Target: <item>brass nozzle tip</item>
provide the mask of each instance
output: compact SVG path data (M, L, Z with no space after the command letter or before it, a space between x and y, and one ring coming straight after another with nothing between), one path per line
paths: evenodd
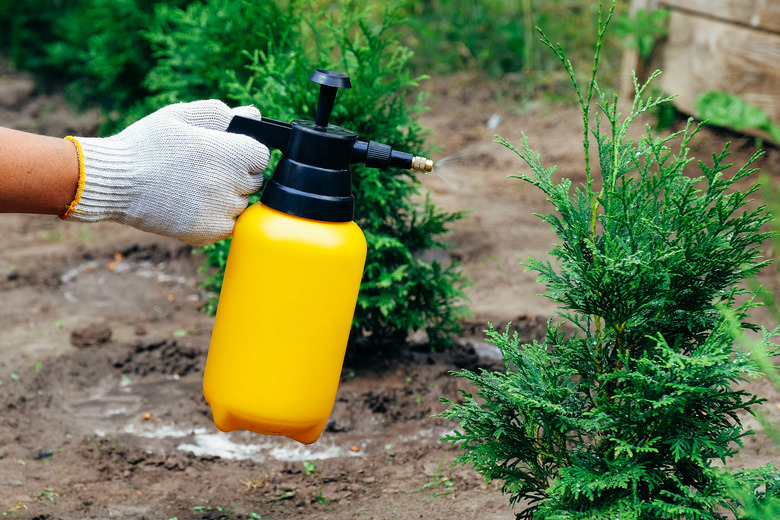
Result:
M433 165L433 161L424 157L414 156L412 162L411 169L415 170L420 171L427 174L432 171Z

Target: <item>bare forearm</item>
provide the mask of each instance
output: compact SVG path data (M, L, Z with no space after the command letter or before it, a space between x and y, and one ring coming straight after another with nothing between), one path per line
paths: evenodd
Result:
M248 136L226 131L235 116L261 120L260 110L252 106L230 108L220 100L201 100L188 103L176 103L162 108L109 137L70 137L60 139L0 128L0 213L21 212L59 215L64 220L79 222L115 221L147 231L173 237L192 245L206 245L228 237L233 232L236 217L247 207L249 194L256 192L262 185L262 171L267 167L270 153L267 146Z
M75 144L64 139L38 135L4 128L0 128L0 213L30 213L62 215L74 198L79 178L79 163Z

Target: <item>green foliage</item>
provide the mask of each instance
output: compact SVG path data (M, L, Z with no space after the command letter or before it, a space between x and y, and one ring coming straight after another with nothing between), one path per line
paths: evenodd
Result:
M428 70L450 73L454 70L481 69L493 76L522 69L527 42L524 38L525 28L524 9L530 2L508 2L504 0L481 1L475 0L440 0L433 2L420 2L406 1L404 7L409 13L409 36L414 39L420 65Z
M110 110L123 109L136 100L148 94L142 83L144 77L152 62L150 44L143 38L141 31L152 21L157 0L79 0L77 9L70 9L56 22L55 33L61 37L48 46L48 63L57 69L63 71L70 80L68 87L69 97L80 105L98 104ZM181 0L170 4L185 3Z
M763 471L760 469L747 471L743 481L735 481L732 485L732 491L737 500L742 504L740 518L747 520L762 520L772 518L780 518L780 479L767 479ZM762 197L774 217L771 222L771 245L767 250L775 252L773 258L776 262L776 252L780 246L780 220L776 217L780 211L780 190L767 172L761 176ZM766 337L762 343L748 340L744 342L751 348L754 356L774 388L780 391L780 376L771 353L772 349L764 346L771 343ZM761 288L760 297L775 322L780 321L780 308L773 287L780 285L780 273L776 272L773 286ZM763 413L759 412L757 418L764 432L775 445L780 447L780 424L772 423Z
M66 86L70 100L81 106L98 105L108 110L122 110L149 93L141 84L152 63L150 44L140 32L152 22L155 6L164 2L157 0L36 0L21 2L0 0L0 22L11 30L0 37L0 45L5 48L17 66L37 73L46 86ZM184 5L191 0L165 0L165 4L172 6Z
M776 476L777 469L770 465L764 467L740 471L737 475L729 480L730 485L728 490L738 505L738 519L743 520L765 520L780 517L780 478Z
M724 508L736 511L745 503L733 495L735 485L755 490L779 477L775 468L730 473L714 466L714 461L726 462L741 447L741 439L752 432L743 430L738 416L763 400L735 386L763 373L758 361L734 344L746 324L753 299L739 284L765 265L758 248L767 235L761 228L769 219L762 208L748 207L754 187L740 192L733 184L751 175L750 162L726 177L728 149L712 155L712 164L698 161L699 174L691 177L688 144L698 129L688 125L683 131L666 137L654 136L651 128L635 142L628 138L628 129L639 115L669 98L642 99L649 84L635 84L636 97L625 119L617 110L617 98L602 91L595 80L602 38L613 10L599 17L597 45L591 79L582 90L562 49L543 37L569 73L582 108L584 128L585 180L575 188L569 179L554 180L555 167L546 168L525 137L519 150L499 137L497 141L515 151L532 170L517 177L543 191L557 212L539 216L552 226L561 242L550 251L554 261L530 259L526 265L539 273L548 297L559 304L559 324L550 319L545 341L521 345L518 335L489 329L487 338L501 350L506 364L505 372L456 372L478 388L476 396L463 391L463 404L451 403L443 416L460 420L460 429L444 438L464 449L457 462L472 465L489 480L500 480L512 503L527 500L519 518L552 519L722 519ZM591 139L595 142L600 176L590 170ZM600 110L591 109L594 96Z
M48 87L67 85L71 100L82 106L88 104L104 108L110 116L101 132L112 133L122 126L116 119L134 120L143 112L135 106L136 102L154 92L156 80L146 74L156 63L153 47L164 53L171 42L160 42L160 23L190 26L192 39L185 42L183 30L177 46L190 46L204 60L201 64L183 56L170 66L183 68L189 76L182 81L207 87L212 78L234 66L211 60L223 52L203 56L202 49L216 49L216 44L208 36L216 37L220 47L231 46L237 50L263 49L268 36L282 34L275 28L263 34L246 14L259 11L277 12L278 17L263 16L257 19L263 23L281 26L291 20L302 25L292 27L291 33L306 32L310 38L321 41L327 35L313 35L309 23L290 11L299 1L248 2L188 0L0 0L0 24L9 30L0 33L0 46L18 67L37 72ZM407 1L396 3L400 22L393 29L406 47L415 52L406 65L414 70L444 74L467 70L497 78L505 75L512 84L522 83L525 97L539 90L557 90L560 77L555 74L555 61L537 50L534 26L543 24L555 39L567 42L573 62L587 62L593 42L592 34L579 30L597 16L594 4L575 0L550 0L545 2L498 0L440 0L425 2ZM342 3L332 0L311 0L311 8L317 13L334 13ZM234 40L225 40L221 35L228 26L234 29ZM364 0L361 5L383 4ZM179 8L190 14L176 13ZM243 72L240 64L235 70Z
M640 56L644 58L650 57L658 39L667 35L668 31L666 23L670 13L669 9L664 8L653 10L649 12L640 8L633 17L627 14L617 17L616 33L626 43L629 48L638 50Z
M536 26L543 25L554 38L565 42L572 51L570 57L573 61L590 60L589 52L594 42L593 36L580 28L589 25L595 18L597 12L593 3L576 0L550 0L543 2L528 0L438 0L427 2L407 0L402 5L410 20L402 28L405 39L415 52L414 64L418 69L437 74L451 74L455 71L475 71L493 78L521 73L523 84L544 87L552 81L551 77L556 69L556 61L538 51Z
M51 41L53 37L53 27L56 21L66 10L64 2L52 0L26 0L22 2L15 0L0 0L0 25L3 29L0 33L0 49L18 68L28 70L37 70L46 64L46 55L45 48L46 42Z
M762 189L761 192L762 198L766 203L771 213L774 217L771 221L771 246L768 250L773 252L773 260L777 262L777 252L780 251L780 218L776 217L780 214L780 185L773 181L772 175L766 172L762 173L761 182ZM761 298L774 320L780 323L780 302L778 302L773 287L765 287L760 294ZM775 287L780 286L780 271L776 271L774 283ZM780 390L780 376L773 381Z
M155 61L145 78L145 85L154 95L146 101L147 112L174 102L223 97L229 92L229 84L239 79L244 80L250 75L245 69L248 60L245 54L275 47L272 53L279 56L296 51L295 42L287 42L287 34L294 34L296 27L302 23L301 2L246 2L238 0L211 0L204 3L192 2L184 10L168 4L162 4L157 7L153 23L144 33L154 51Z
M696 100L695 107L699 116L708 123L717 126L727 127L738 131L747 130L758 130L766 132L775 143L780 143L780 126L773 123L769 115L759 108L748 103L739 96L721 91L709 91L701 94Z
M286 48L290 45L278 39L286 23L292 22L289 34L307 33L310 40L322 42L328 35L312 33L312 25L300 16L300 0L278 0L271 2L250 2L199 0L0 0L0 24L9 30L0 33L0 46L19 68L36 71L48 86L68 85L71 101L102 107L111 116L101 131L108 134L122 127L115 119L134 120L142 113L134 104L151 93L160 94L155 77L146 75L171 45L181 48L189 46L194 52L171 60L169 66L185 71L182 83L199 85L207 91L215 77L234 67L240 76L244 70L232 57L241 58L241 50L264 49L268 39ZM558 86L554 60L537 51L535 25L544 25L556 39L567 42L573 62L588 61L593 36L580 29L597 15L593 4L576 0L550 0L545 2L498 0L437 0L433 2L406 1L395 4L399 15L393 31L414 54L406 65L414 70L444 74L467 70L482 73L494 78L507 74L513 83L521 80L524 93ZM342 3L331 0L310 0L308 16L338 12ZM228 54L220 51L204 55L203 49L216 50L217 46L237 50L226 64L213 59ZM265 12L256 20L271 26L269 32L258 31L249 13ZM189 41L184 30L173 33L177 26L191 28ZM223 38L228 28L233 28L233 39ZM364 0L360 5L383 4ZM167 37L179 38L178 42L165 41ZM197 63L192 56L199 56L204 61Z

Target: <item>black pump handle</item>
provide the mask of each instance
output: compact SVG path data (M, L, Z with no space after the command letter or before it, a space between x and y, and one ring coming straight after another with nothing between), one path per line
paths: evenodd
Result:
M227 129L227 132L247 135L271 148L279 149L284 154L286 154L292 130L291 124L269 118L265 118L258 120L241 116L234 116Z
M334 105L337 92L339 88L351 88L351 82L347 75L338 72L320 69L316 69L309 77L310 81L321 85L320 89L317 109L315 123L316 127L327 128L329 119Z

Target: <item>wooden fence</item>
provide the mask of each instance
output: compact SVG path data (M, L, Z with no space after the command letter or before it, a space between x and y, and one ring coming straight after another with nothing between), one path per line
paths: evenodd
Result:
M623 79L630 76L630 69L636 70L640 77L660 68L663 74L655 82L665 93L676 94L675 105L682 112L698 117L695 106L698 97L706 91L722 91L739 96L745 101L760 108L773 119L774 124L780 125L780 0L632 0L632 14L641 9L650 10L667 7L670 11L668 19L668 36L658 41L652 57L643 60L635 51L625 53L623 67ZM758 131L745 131L765 138L769 136ZM623 99L629 92L623 84Z

